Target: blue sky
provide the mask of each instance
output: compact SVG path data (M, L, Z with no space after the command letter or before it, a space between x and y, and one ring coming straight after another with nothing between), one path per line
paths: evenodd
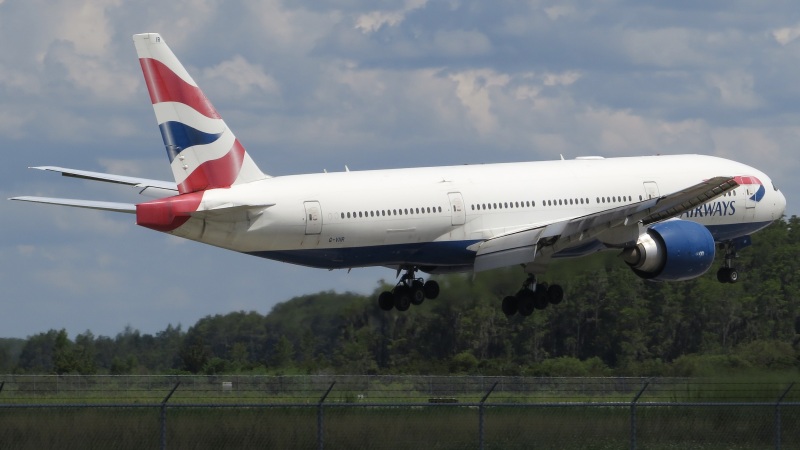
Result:
M37 165L53 165L161 179L172 177L131 39L132 33L160 32L263 170L272 175L379 168L556 159L590 155L614 156L699 153L731 158L763 169L786 192L789 215L800 213L797 146L800 141L800 11L794 2L496 1L241 1L186 0L167 2L0 0L0 135L3 141L0 194L58 196L129 202L142 200L125 188L86 182L25 169ZM135 226L132 216L0 201L0 337L24 337L53 328L113 336L127 325L152 334L171 324L189 327L203 316L243 309L267 313L275 303L320 290L371 292L381 279L394 279L389 269L317 270L266 261L174 238Z

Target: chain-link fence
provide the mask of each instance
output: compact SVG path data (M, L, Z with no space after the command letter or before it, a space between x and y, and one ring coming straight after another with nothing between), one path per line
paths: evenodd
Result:
M792 383L714 382L700 379L474 377L332 376L25 376L0 376L0 449L51 448L164 448L389 449L616 449L623 448L664 449L690 448L719 449L800 448L800 391Z

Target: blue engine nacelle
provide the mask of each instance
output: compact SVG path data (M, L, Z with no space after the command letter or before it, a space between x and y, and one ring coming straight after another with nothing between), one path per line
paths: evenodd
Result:
M638 276L645 279L663 281L679 281L691 279L701 276L711 267L715 257L715 242L710 232L702 225L694 222L678 220L672 220L654 225L638 238L636 246L624 250L622 257Z

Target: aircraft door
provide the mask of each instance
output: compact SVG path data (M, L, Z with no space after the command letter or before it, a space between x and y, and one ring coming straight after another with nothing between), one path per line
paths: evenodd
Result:
M756 207L756 201L755 199L758 185L754 184L754 180L750 177L744 176L746 177L742 177L742 185L741 187L745 189L746 196L745 203L746 209L752 209ZM749 214L752 211L748 211Z
M644 182L645 196L645 200L649 199L658 198L660 197L660 193L656 182Z
M316 235L320 234L322 230L323 218L320 203L316 201L308 201L304 202L305 212L305 235Z
M456 225L461 225L465 224L466 220L466 210L465 210L463 198L460 192L452 192L448 194L451 210L451 224L455 226Z

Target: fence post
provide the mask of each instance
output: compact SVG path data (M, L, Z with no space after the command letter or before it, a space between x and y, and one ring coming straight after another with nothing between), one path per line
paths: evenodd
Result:
M632 401L631 404L631 450L636 450L637 446L637 431L636 410L636 406L639 399L649 385L651 379L647 379L641 389L636 395Z
M484 427L485 423L484 414L484 404L488 398L497 386L498 382L495 382L493 385L480 401L479 408L479 446L480 450L484 450L485 440L485 434Z
M324 425L323 421L324 415L323 408L324 408L323 404L325 400L333 388L336 382L334 381L320 399L318 403L317 428L318 427L317 439L318 449L323 450L324 448Z
M180 384L179 380L169 393L163 400L161 404L161 450L166 450L166 435L167 431L166 426L166 405L169 400Z
M795 384L796 383L792 382L777 400L775 406L775 415L774 422L775 429L774 436L775 442L774 442L776 450L780 450L781 446L781 417L780 406L783 400Z

